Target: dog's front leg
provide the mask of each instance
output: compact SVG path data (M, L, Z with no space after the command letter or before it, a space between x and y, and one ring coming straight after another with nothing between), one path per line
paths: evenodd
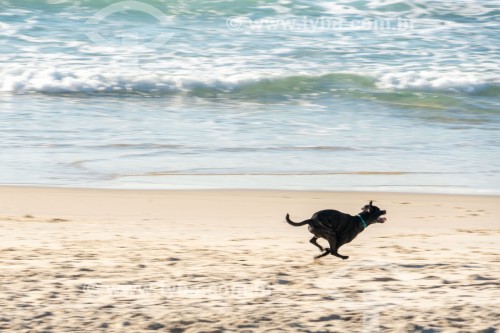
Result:
M344 260L348 259L350 257L348 256L344 256L338 253L338 249L340 246L337 241L336 239L330 238L332 239L328 239L328 241L330 245L330 252L331 254Z
M340 254L337 252L331 252L331 254L344 260L348 259L349 257L350 256L345 256Z
M323 253L319 255L314 257L316 259L320 258L329 254L330 254L330 249L328 248L326 248L324 253Z

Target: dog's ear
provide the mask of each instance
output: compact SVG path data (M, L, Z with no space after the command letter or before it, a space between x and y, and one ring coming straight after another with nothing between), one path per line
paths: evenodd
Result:
M371 208L370 209L370 205L365 205L365 206L361 208L361 209L363 213L370 212Z
M372 202L374 201L370 201L369 206L371 210L372 204Z

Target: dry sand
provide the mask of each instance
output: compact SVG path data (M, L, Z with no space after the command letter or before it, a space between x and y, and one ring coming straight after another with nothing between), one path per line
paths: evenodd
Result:
M499 280L500 276L500 198L492 196L417 195L413 194L262 191L138 191L0 187L0 331L14 332L227 332L494 332L500 328ZM331 208L354 214L371 199L378 206L388 211L386 223L371 226L338 252L350 256L349 261L330 256L315 261L312 257L320 252L307 241L311 236L305 227L292 227L283 221L287 211L295 221L306 219L317 210Z

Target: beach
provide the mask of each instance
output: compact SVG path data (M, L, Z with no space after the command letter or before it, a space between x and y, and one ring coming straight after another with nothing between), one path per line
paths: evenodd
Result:
M2 186L0 190L0 282L0 331L5 332L193 332L388 332L495 332L500 325L498 308L500 268L499 254L500 226L496 217L500 214L499 196L487 196L352 192L233 190L119 190ZM292 227L283 220L287 212L294 221L302 221L318 210L331 208L355 215L370 200L387 212L387 222L369 226L352 243L344 245L338 252L351 257L346 261L330 256L314 260L319 251L308 242L311 236L306 227Z
M25 333L96 332L256 332L418 332L495 333L500 329L500 179L500 38L498 32L498 0L442 2L432 0L400 1L363 0L321 1L304 0L212 1L164 0L118 1L114 0L0 0L0 332ZM356 216L369 201L387 212L387 222L370 225L338 252L349 260L329 256L314 260L321 252L311 244L307 226L295 227L285 222L287 212L293 221L303 221L319 210L333 209Z

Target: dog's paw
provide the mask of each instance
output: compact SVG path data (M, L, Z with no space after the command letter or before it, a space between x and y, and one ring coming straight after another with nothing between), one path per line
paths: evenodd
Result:
M344 260L348 259L350 257L348 256L342 256L341 258Z

